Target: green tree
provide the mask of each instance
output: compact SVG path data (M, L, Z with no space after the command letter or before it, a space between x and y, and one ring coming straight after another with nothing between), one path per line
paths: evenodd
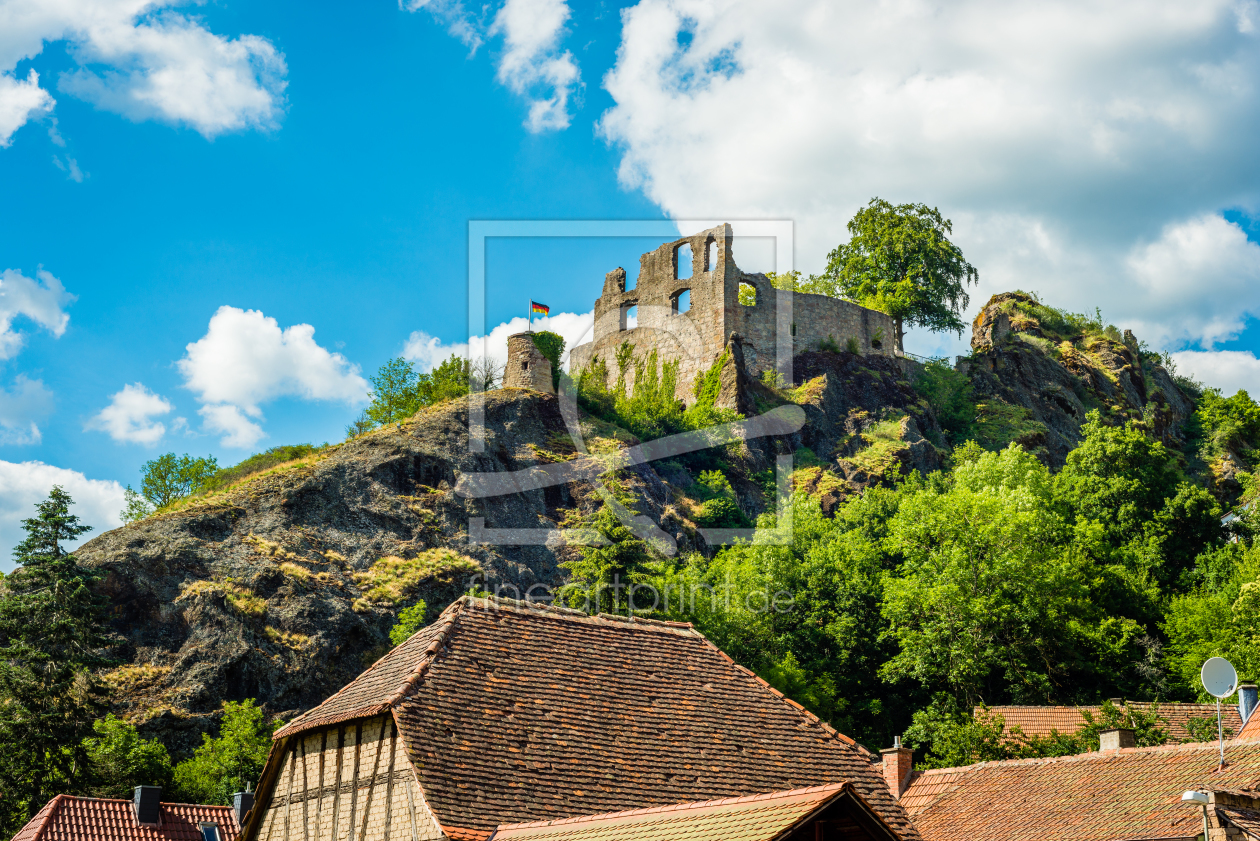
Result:
M376 426L398 422L415 414L422 406L420 395L420 376L410 362L400 356L386 362L370 380L373 389L369 392L371 402L364 415Z
M142 478L142 495L157 509L188 496L196 491L219 470L215 457L193 458L186 454L177 457L174 453L168 453L144 463Z
M427 604L422 600L418 600L415 604L404 609L400 612L396 622L390 631L391 642L396 646L406 641L425 625L427 614Z
M982 702L1050 703L1065 684L1105 684L1107 671L1133 662L1140 627L1128 618L1104 615L1090 600L1092 563L1066 547L1071 531L1054 506L1051 474L1035 457L1015 445L999 453L984 453L957 466L947 487L926 486L906 496L891 523L889 543L905 560L886 582L882 611L900 651L880 669L887 680L909 680L946 691L963 710Z
M177 765L174 772L174 784L178 796L188 802L229 805L233 793L244 790L246 785L256 786L271 746L271 735L283 724L278 721L268 724L263 710L255 705L252 698L241 702L224 702L219 736L214 738L204 733L202 743L191 758Z
M155 511L153 504L149 502L147 498L136 492L128 485L125 490L124 497L125 505L119 516L126 525L144 519Z
M91 529L69 511L74 501L59 487L54 487L46 500L36 505L36 516L22 521L26 536L13 552L18 568L5 578L0 600L0 745L4 745L4 762L0 764L0 801L14 810L6 817L26 822L52 795L82 787L89 758L84 743L105 705L104 689L91 671L110 663L101 653L108 643L105 600L91 591L98 574L80 565L65 545ZM0 831L12 833L19 827L10 825Z
M847 298L889 314L894 319L896 347L901 351L905 325L920 325L934 331L952 331L960 334L965 326L960 315L970 301L964 286L978 282L978 270L965 260L960 249L946 236L952 233L952 223L936 209L920 204L893 205L876 197L848 222L850 242L837 246L829 255L825 273L803 291L816 291Z
M134 725L110 713L106 718L96 721L93 726L95 735L85 739L84 746L88 757L91 777L88 792L95 797L118 798L130 797L132 790L139 785L169 786L172 770L169 754L160 741L141 738Z
M427 374L420 375L418 386L419 402L422 407L467 395L470 389L470 378L472 374L472 367L467 359L453 354Z

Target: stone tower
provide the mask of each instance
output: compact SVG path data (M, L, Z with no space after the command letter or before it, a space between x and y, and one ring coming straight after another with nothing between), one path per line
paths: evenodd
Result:
M508 336L508 356L503 381L504 388L522 388L548 393L554 393L551 363L538 349L534 342L532 333L526 332Z

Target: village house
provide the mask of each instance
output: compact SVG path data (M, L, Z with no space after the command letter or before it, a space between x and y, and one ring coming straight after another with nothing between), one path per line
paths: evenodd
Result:
M234 841L240 831L240 818L248 812L253 802L252 794L244 793L235 794L233 807L161 802L162 788L153 786L138 786L131 800L60 795L53 798L14 836L13 841Z
M1206 819L1208 841L1260 838L1260 743L1239 739L1225 742L1225 765L1221 767L1218 743L1212 741L1136 749L1131 729L1102 732L1102 750L1073 756L978 763L970 766L911 772L894 791L925 841L1192 841L1203 837Z
M466 596L328 700L278 730L257 791L257 805L244 824L241 841L291 841L334 838L364 841L538 837L548 834L535 823L580 818L583 826L625 822L649 827L671 806L675 817L702 824L771 811L779 815L747 835L691 835L691 840L800 838L789 831L808 823L818 839L919 839L904 810L891 795L876 757L734 662L688 624L586 614L562 608ZM647 828L636 837L666 838ZM755 795L774 795L760 802L743 799Z

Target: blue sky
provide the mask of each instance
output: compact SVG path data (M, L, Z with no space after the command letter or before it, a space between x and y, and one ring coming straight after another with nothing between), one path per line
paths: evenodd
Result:
M78 497L89 523L112 527L122 484L137 484L141 463L165 451L213 454L226 465L274 444L335 441L362 406L363 378L403 351L423 365L466 342L466 235L469 219L793 219L797 266L816 271L854 210L872 196L935 204L956 222L956 238L982 274L970 311L996 290L1032 287L1051 303L1103 313L1163 348L1208 383L1260 392L1260 292L1254 139L1260 110L1257 39L1248 6L1154 4L1142 14L1074 4L1034 4L990 2L897 8L867 3L798 4L795 10L663 0L616 5L514 0L469 10L456 3L146 2L142 0L0 0L0 320L0 556L16 541L16 519L57 480ZM487 251L488 325L522 316L527 296L568 314L555 328L578 331L607 269L633 266L655 240L496 240ZM913 334L909 349L958 353L966 339ZM980 18L994 37L970 36Z

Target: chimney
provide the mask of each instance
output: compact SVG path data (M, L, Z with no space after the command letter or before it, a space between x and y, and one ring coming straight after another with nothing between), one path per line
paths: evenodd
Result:
M150 826L157 827L160 823L160 814L161 788L156 786L138 786L134 788L133 803L133 812L138 824L142 826Z
M906 788L912 768L913 751L909 748L901 747L899 735L895 740L894 748L881 750L883 775L891 792L895 798L899 798Z
M232 798L233 808L237 818L238 826L243 827L246 819L254 803L254 795L248 791L234 793Z
M1100 751L1113 751L1122 748L1132 748L1136 746L1134 729L1125 728L1114 728L1100 731Z
M1257 685L1250 683L1246 683L1239 686L1239 710L1240 716L1244 724L1248 721L1251 715L1256 710L1258 699L1258 694Z

